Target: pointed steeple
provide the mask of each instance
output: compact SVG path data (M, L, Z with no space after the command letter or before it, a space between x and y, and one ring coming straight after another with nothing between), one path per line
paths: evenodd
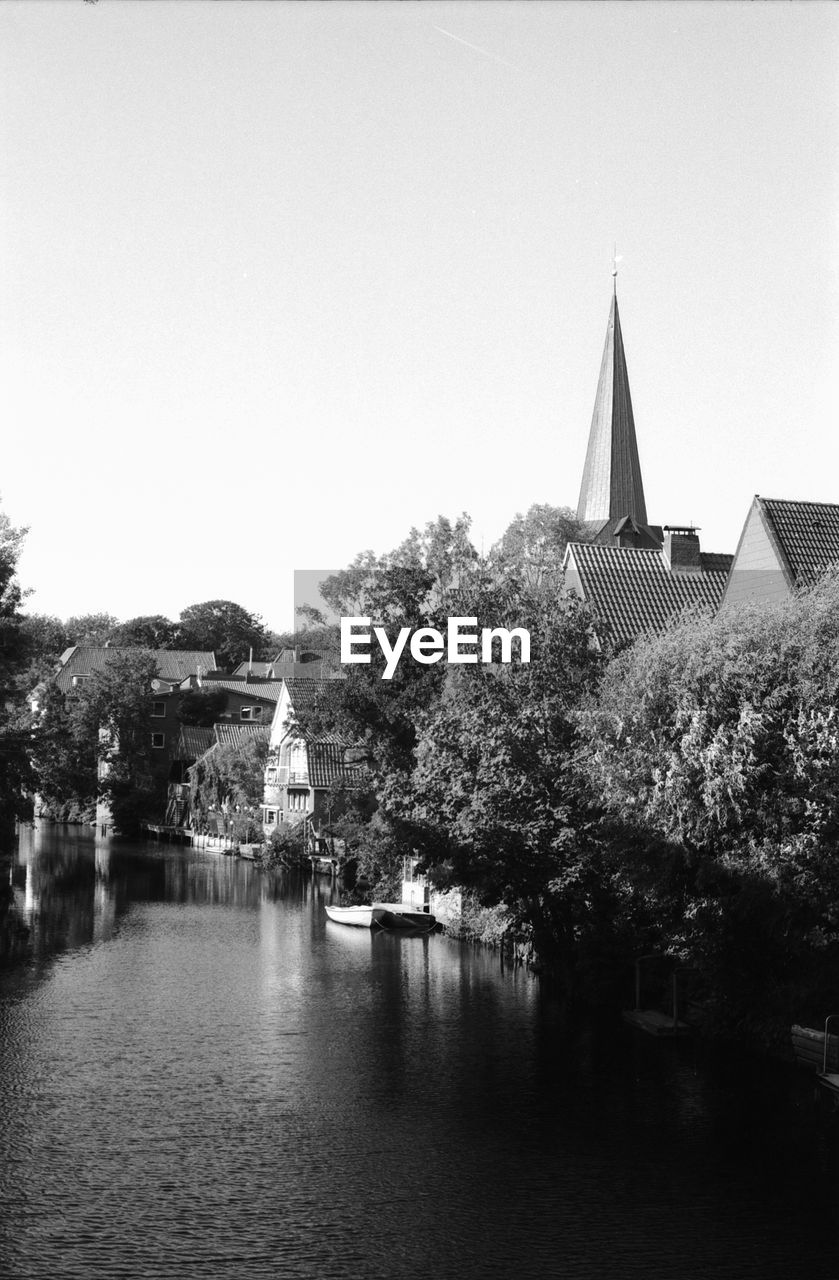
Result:
M639 526L647 526L647 517L622 335L615 288L613 295L577 512L578 519L584 522L600 522L629 517Z

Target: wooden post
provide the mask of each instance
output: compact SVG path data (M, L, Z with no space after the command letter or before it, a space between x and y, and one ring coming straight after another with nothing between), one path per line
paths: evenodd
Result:
M673 1014L673 1023L674 1029L678 1024L678 978L676 969L674 968L672 976L672 992Z

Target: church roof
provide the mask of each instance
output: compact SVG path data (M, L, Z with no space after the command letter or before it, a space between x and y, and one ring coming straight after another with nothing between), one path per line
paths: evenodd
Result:
M578 519L584 522L606 521L630 515L640 527L648 525L627 369L616 294L613 294L577 512Z
M808 585L830 566L839 564L839 505L822 503L771 499L757 497L757 501L764 512L770 531L789 569L796 586Z
M722 598L732 560L732 555L699 553L700 572L682 573L671 570L663 551L658 549L614 547L588 543L571 543L566 554L566 580L570 587L576 580L581 596L588 602L603 625L605 635L618 645L630 643L646 631L661 631L668 621L688 606L706 606L716 611Z

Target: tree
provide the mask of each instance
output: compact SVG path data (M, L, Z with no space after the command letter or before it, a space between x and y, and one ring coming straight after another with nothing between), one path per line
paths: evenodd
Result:
M582 700L596 688L604 659L591 642L591 618L587 607L575 599L555 599L549 605L533 596L530 611L522 610L521 624L531 630L533 659L529 665L453 668L443 698L421 717L415 767L400 797L389 796L389 802L412 829L414 841L433 877L474 889L486 905L504 904L515 925L530 936L535 954L570 976L583 943L612 933L614 895L608 863L594 830L595 816L576 769L577 732L575 717Z
M178 625L162 615L143 615L131 619L116 626L111 637L111 643L116 646L127 647L138 647L150 649L167 649L179 647L180 633Z
M672 623L662 635L642 640L611 662L598 695L583 721L587 738L586 771L606 807L633 825L639 842L657 838L668 850L658 882L650 881L668 951L701 971L717 1018L740 1028L757 1017L776 1018L778 1027L804 1015L809 1000L815 1013L826 994L812 994L839 980L839 626L839 577L832 575L808 592L786 603L708 617L689 615Z
M117 618L107 613L95 613L83 615L74 616L66 620L65 627L69 644L76 645L103 646L111 639L115 630L119 624Z
M25 642L27 657L32 661L43 661L53 666L69 646L70 641L66 625L57 616L34 613L21 616L20 628L22 638Z
M92 733L79 715L75 699L68 700L49 680L41 692L37 723L32 742L31 762L34 774L33 789L39 793L44 811L58 820L76 820L83 816L84 820L93 821L97 794L97 753L98 731Z
M5 513L0 512L0 696L0 705L14 688L19 666L25 655L25 645L21 630L22 617L20 611L22 592L16 574L17 562L27 530L15 528Z
M98 793L109 805L116 830L123 834L135 833L144 819L151 818L162 805L162 795L151 774L152 699L151 684L157 673L157 659L151 651L140 650L130 653L115 653L102 669L94 673L79 696L72 700L69 710L72 736L79 742L96 742L100 773Z
M17 577L17 562L27 530L15 528L5 513L0 512L0 838L8 838L14 817L26 815L28 804L26 793L32 785L27 753L29 735L26 718L20 714L20 673L27 656L27 645L21 630L20 606L23 594Z
M221 668L229 669L248 657L250 648L261 654L266 636L265 629L260 618L233 602L225 600L213 600L190 606L181 612L179 622L182 647L198 650L211 650L215 652L217 662Z
M582 526L573 511L566 507L555 507L545 504L533 504L524 516L518 513L498 542L493 546L489 558L497 575L503 576L512 571L531 588L537 589L543 586L551 586L556 590L561 589L562 564L568 542L581 538Z
M227 696L224 690L214 688L210 686L189 690L181 696L177 714L182 724L210 727L220 719L227 705Z

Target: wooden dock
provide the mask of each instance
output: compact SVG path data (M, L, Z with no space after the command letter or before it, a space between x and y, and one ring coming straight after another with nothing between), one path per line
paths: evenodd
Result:
M690 1034L691 1027L680 1018L680 1007L683 1003L679 975L685 971L681 966L675 965L669 956L657 954L650 954L636 958L634 963L635 973L635 1003L633 1009L624 1010L622 1016L627 1023L655 1037L676 1037ZM643 974L645 964L648 969L654 964L660 973L662 964L669 967L670 1003L671 1010L669 1014L658 1008L642 1008ZM656 998L663 996L663 992L657 989Z
M196 832L190 828L177 827L164 824L144 823L141 828L144 834L158 841L180 844L231 854L238 853L239 844L230 836Z
M830 1032L830 1022L839 1022L839 1015L830 1015L826 1020L823 1031L795 1024L791 1027L791 1043L795 1059L797 1063L815 1070L818 1084L839 1101L839 1035Z

